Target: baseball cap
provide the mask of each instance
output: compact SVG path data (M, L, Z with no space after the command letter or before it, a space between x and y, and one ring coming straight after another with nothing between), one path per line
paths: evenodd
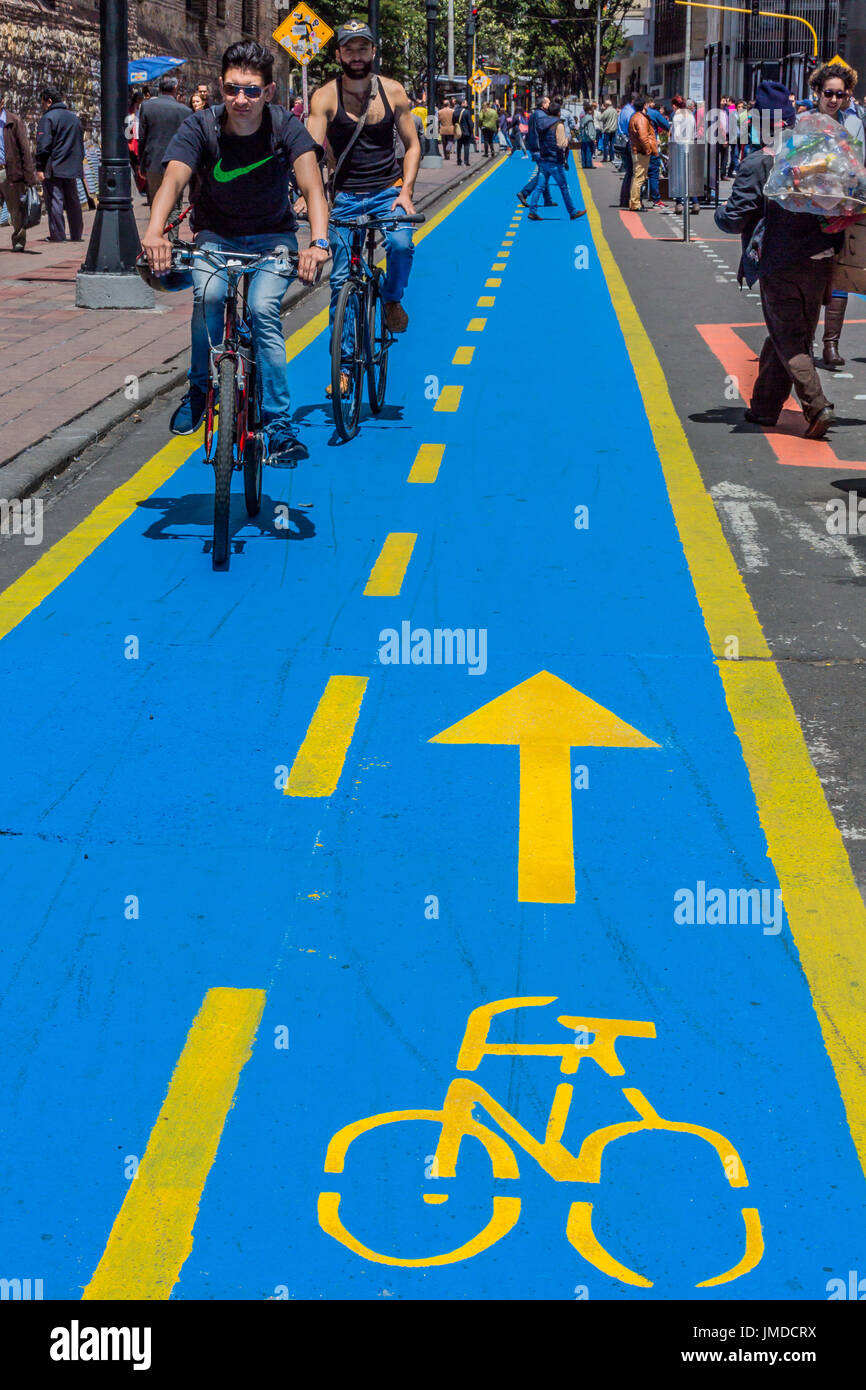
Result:
M369 26L360 20L353 19L339 27L337 34L337 47L352 39L360 39L365 38L375 43L372 31Z

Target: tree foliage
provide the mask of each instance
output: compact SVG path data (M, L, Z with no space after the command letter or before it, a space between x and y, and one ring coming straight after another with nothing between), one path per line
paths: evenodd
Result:
M514 80L527 79L564 94L592 95L594 83L596 28L596 2L589 0L588 8L576 9L574 0L480 0L476 53L477 60L502 70ZM380 0L381 71L404 81L410 91L420 91L425 82L427 37L426 9L421 0ZM624 44L623 20L644 8L640 0L602 0L601 71ZM455 72L463 74L466 66L465 29L470 0L454 0ZM447 0L440 0L437 21L436 44L437 71L444 74L447 61ZM310 64L309 75L313 87L332 77L337 70L333 41L324 55ZM335 31L353 12L328 0L321 0L313 7ZM366 4L353 11L358 18L366 18Z

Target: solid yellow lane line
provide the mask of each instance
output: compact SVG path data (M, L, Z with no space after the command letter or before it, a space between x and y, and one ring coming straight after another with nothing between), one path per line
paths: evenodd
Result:
M749 596L735 564L671 398L661 366L605 238L588 182L579 167L577 171L599 257L640 390L666 481L674 516L723 684L727 704L743 752L768 850L777 874L791 930L844 1103L850 1130L865 1172L866 1159L866 912L842 839L809 756L800 725ZM738 639L740 660L726 660L726 644L732 636Z
M106 498L77 526L55 544L23 574L0 594L0 640L8 634L56 588L123 522L134 513L143 498L151 495L201 446L202 434L174 438L129 479Z
M193 1245L193 1229L205 1183L215 1158L228 1112L232 1104L241 1071L250 1056L266 1000L263 989L210 988L191 1027L137 1173L131 1184L112 1228L105 1250L83 1296L84 1300L168 1300Z
M417 537L417 533L388 533L363 592L365 596L398 596L401 588Z
M420 445L407 480L409 483L426 484L436 482L445 449L445 444L427 444Z
M452 365L467 365L471 364L475 349L473 346L459 346L456 350L452 359Z
M458 410L463 389L462 385L447 385L442 387L434 408L438 412L452 413Z
M284 793L291 796L322 797L331 795L337 786L355 729L367 683L368 677L332 675L329 679L293 764Z
M467 325L467 331L476 332L482 332L486 326L487 322L486 317L477 317L471 319Z

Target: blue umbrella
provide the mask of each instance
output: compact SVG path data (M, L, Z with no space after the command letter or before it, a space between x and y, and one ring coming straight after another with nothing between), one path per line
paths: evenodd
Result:
M164 55L128 61L128 83L132 85L149 82L175 67L184 64L187 60Z

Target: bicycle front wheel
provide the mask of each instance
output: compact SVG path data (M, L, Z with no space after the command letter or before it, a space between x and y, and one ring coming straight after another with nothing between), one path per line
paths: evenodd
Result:
M376 271L368 292L368 316L369 354L367 358L367 373L368 397L371 410L374 414L380 413L384 405L387 376L389 336L384 317L384 306L381 296L381 286L384 278L381 271Z
M236 416L236 360L227 355L219 362L219 417L217 439L214 461L215 473L215 486L212 560L215 568L225 566L228 556L229 528L231 497L231 480L234 463L234 451Z
M342 439L348 441L357 433L360 410L365 348L363 291L357 281L349 280L342 286L337 302L333 325L331 351L331 378L332 406L336 428ZM348 389L344 395L341 389L341 379L348 376Z

